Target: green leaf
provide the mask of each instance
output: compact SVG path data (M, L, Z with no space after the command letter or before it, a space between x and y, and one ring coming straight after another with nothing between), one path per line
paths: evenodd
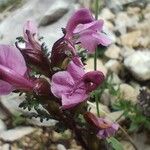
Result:
M112 146L114 149L115 150L124 150L123 146L122 145L116 138L112 137L111 137L107 139L107 142L112 145Z

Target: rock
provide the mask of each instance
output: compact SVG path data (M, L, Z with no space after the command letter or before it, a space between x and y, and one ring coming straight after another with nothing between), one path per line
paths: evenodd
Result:
M10 13L10 15L3 20L0 24L0 37L2 37L2 40L1 38L0 43L10 44L14 44L16 40L15 39L16 37L21 36L23 31L22 30L23 25L26 20L31 19L36 21L38 25L43 18L43 14L46 14L47 10L50 10L53 3L56 2L55 0L34 0L30 1L26 1L26 3L21 7ZM62 33L61 28L66 26L66 22L72 13L76 9L76 5L74 3L75 0L70 0L68 4L67 0L66 1L66 2L68 5L68 13L61 18L50 26L42 27L40 27L39 31L40 35L45 37L44 40L48 45L50 50L55 41L59 39L63 34ZM57 4L59 3L65 3L65 0L57 0ZM56 6L55 4L56 10L58 10L57 5ZM53 4L53 9L51 10L54 10L54 6ZM59 7L60 9L60 4ZM10 26L11 23L11 28Z
M140 13L141 10L140 7L128 7L127 10L127 14L130 15L134 15Z
M0 146L0 150L10 150L11 148L10 149L10 144L2 144L4 145Z
M120 34L125 34L127 30L127 28L132 27L138 23L139 19L139 17L137 16L128 16L126 12L122 12L118 13L116 18L115 21L115 29L117 32L118 30Z
M122 83L121 79L120 79L116 73L112 73L108 78L108 82L112 84L113 85L118 85Z
M124 58L131 55L131 54L135 52L136 51L132 48L130 48L126 46L124 46L121 51L120 54L120 55Z
M52 134L52 140L53 142L57 142L58 140L63 139L62 134L55 131L53 131Z
M18 94L12 93L11 94L3 96L2 96L0 100L1 102L4 106L5 108L6 106L7 110L9 110L10 113L14 115L20 113L22 114L35 112L35 110L33 109L30 111L19 108L19 104L24 100L24 95L20 96ZM53 119L49 119L48 121L44 120L43 119L43 123L42 121L41 123L39 118L34 118L34 117L31 119L27 119L28 123L35 125L42 126L54 126L57 122L57 121Z
M135 150L135 149L131 143L127 141L121 141L121 143L123 146L124 150Z
M107 20L112 20L116 17L115 16L111 11L111 10L107 8L103 8L99 17L100 18Z
M118 120L118 121L123 121L125 118L123 115L121 118L120 117L123 114L123 111L115 111L115 112L112 112L108 114L108 116L106 118L111 119L112 121L114 121L114 122ZM120 119L119 118L120 118ZM119 119L119 120L118 119Z
M124 63L125 67L131 72L136 79L142 81L149 80L150 78L150 51L146 51L146 50L144 51L137 51L133 53L131 54L133 55L131 55L126 58L125 57Z
M104 66L102 61L99 59L97 59L97 70L101 71L101 73L102 71L105 76L107 74L107 70L105 66ZM93 71L94 69L94 58L89 58L86 63L88 65L85 66L85 70L88 71Z
M103 104L109 107L111 104L111 96L108 89L105 89L101 96L101 100L100 100L102 104Z
M141 37L142 33L139 29L138 31L135 31L128 33L125 34L120 37L121 43L123 46L127 46L131 48L134 47L132 48L140 46L139 45L138 39Z
M122 10L123 10L123 6L136 1L138 0L126 0L122 1L118 0L106 0L105 2L107 7L113 10L113 12L119 13L118 12Z
M46 12L43 16L39 24L41 26L45 26L50 24L56 21L65 15L69 10L69 4L67 2L63 1L55 1L51 6Z
M31 127L16 127L16 128L4 131L0 133L0 139L4 140L2 141L12 142L22 138L24 136L30 134L35 131L35 128Z
M6 131L6 126L4 122L0 119L0 132L4 131L5 129Z
M119 57L119 55L121 50L118 46L114 45L112 45L109 47L108 48L105 52L106 53L104 53L106 57L113 59L118 59Z
M108 113L110 113L110 111L108 107L100 103L99 104L100 116L104 116ZM94 102L95 103L88 102L90 110L90 112L96 115L97 115L96 103Z
M131 86L127 84L123 83L122 85L121 83L119 90L120 88L120 93L123 98L123 99L132 101L134 103L138 102L137 101L137 97L139 93L139 91L137 91Z
M122 69L122 65L119 61L115 60L110 59L112 60L107 61L105 65L106 68L111 71L117 74L119 74L120 70Z
M64 145L60 144L57 145L57 150L67 150Z
M149 141L148 133L145 132L134 134L131 136L134 142L138 148L140 150L150 150L150 146Z

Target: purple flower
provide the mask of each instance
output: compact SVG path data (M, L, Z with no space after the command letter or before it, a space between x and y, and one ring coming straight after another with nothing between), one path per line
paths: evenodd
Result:
M29 20L24 25L23 31L25 44L25 48L20 48L18 45L18 43L16 43L17 48L20 50L25 59L26 63L36 70L37 71L43 74L48 77L49 77L51 73L50 70L50 63L48 59L45 55L43 51L42 52L42 47L40 43L38 41L36 36L38 31L36 26L34 22Z
M102 72L96 71L85 73L82 65L79 59L78 58L74 58L69 64L66 71L61 71L56 73L52 76L51 89L52 92L56 97L61 99L62 103L62 107L63 109L67 109L75 106L80 103L84 101L88 98L89 92L96 89L102 82L104 80L104 76Z
M117 123L113 123L107 119L103 118L98 118L98 120L100 128L99 132L97 134L98 137L102 139L104 139L108 137L113 136L116 132L118 130L119 126Z
M68 60L76 55L76 52L74 47L68 40L63 37L61 38L55 42L52 48L50 60L51 60L51 64L52 70L54 70L53 68L62 68L60 69L66 68L68 61Z
M93 53L98 45L108 46L111 42L110 40L105 33L102 32L102 28L104 23L103 20L95 20L92 15L90 11L87 9L83 8L74 13L72 17L69 20L66 27L66 34L65 38L66 38L76 43L81 43L81 45L91 53Z
M104 118L100 118L96 116L90 112L86 112L84 115L85 120L89 123L89 126L90 124L93 130L94 131L95 131L97 135L100 139L104 139L108 137L113 136L119 128L119 125L116 123L114 123L109 120Z
M0 45L0 95L4 95L8 94L13 91L13 90L18 89L29 91L31 91L33 87L33 83L26 78L25 76L27 69L24 59L19 50L18 51L15 47L6 45Z

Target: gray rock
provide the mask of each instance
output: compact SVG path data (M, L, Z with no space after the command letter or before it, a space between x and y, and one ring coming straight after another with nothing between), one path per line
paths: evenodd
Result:
M20 113L23 114L35 112L35 110L34 109L30 110L32 111L24 110L18 107L20 103L24 100L24 96L22 95L23 96L18 96L18 94L16 94L12 93L12 94L6 96L2 96L0 100L0 101L4 106L5 107L8 109L11 114L15 115ZM31 124L39 126L53 126L55 125L57 121L53 119L47 120L49 121L43 120L43 123L42 121L41 123L39 118L33 118L31 119L27 119L28 123ZM42 106L41 108L43 109Z
M12 142L22 138L23 137L29 134L30 134L35 131L35 128L31 127L16 127L16 128L4 131L0 133L0 139L1 139L5 141Z
M107 7L111 9L115 12L117 13L118 11L122 10L124 5L137 1L138 0L126 0L122 1L118 0L106 0L105 2Z
M120 54L121 50L119 47L114 44L112 45L106 50L104 54L105 54L106 57L114 59L118 59Z
M57 145L57 150L67 150L64 145L60 144Z
M39 26L45 26L50 24L56 21L66 14L68 12L69 8L69 3L68 3L64 1L55 1L52 5L46 12L43 16L39 24Z
M124 63L125 67L132 73L135 78L141 81L149 80L150 78L150 51L137 51L133 53L131 53L133 54L125 58Z
M4 122L0 119L0 132L4 131L5 129L6 131L6 126Z
M0 43L11 44L12 44L15 42L15 38L22 35L22 27L25 21L29 19L35 20L39 25L40 22L43 18L43 14L46 14L47 10L53 9L52 10L53 12L52 13L54 17L54 4L50 9L50 6L56 2L55 0L31 0L33 1L28 1L20 8L19 8L13 12L6 18L0 23L0 36L1 38ZM69 5L67 6L70 11L65 16L60 19L55 23L52 26L48 27L41 28L42 32L40 32L42 36L46 37L46 41L48 44L48 45L52 46L53 42L55 41L62 36L61 29L61 28L66 26L66 21L70 16L70 15L74 10L75 9L74 0L69 1L69 3L68 4L68 0L57 0L57 4L60 2L61 3L65 3ZM56 10L58 10L56 4ZM63 7L65 7L64 4ZM60 9L60 4L59 7Z
M111 59L111 60L108 61L105 65L106 68L111 71L117 74L119 74L120 70L121 72L122 66L122 65L119 61Z
M0 150L10 150L10 144L4 144L0 146Z

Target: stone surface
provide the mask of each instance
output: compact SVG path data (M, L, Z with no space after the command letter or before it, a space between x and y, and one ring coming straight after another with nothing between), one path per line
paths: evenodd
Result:
M60 144L57 145L57 150L67 150L64 145Z
M43 16L39 24L41 26L45 26L50 24L56 21L65 15L69 10L69 3L68 3L65 1L54 1L56 2L52 3L51 7L49 8Z
M0 119L0 132L4 131L5 129L6 131L6 126L4 122Z
M131 143L127 141L121 141L121 142L123 146L124 150L135 150L135 149Z
M138 31L135 31L127 33L121 36L120 39L123 46L127 46L131 48L134 47L138 47L139 45L138 39L141 37L142 33L139 29Z
M107 61L105 65L106 68L111 71L117 74L119 74L120 70L122 69L122 65L119 61L115 60L110 59L112 60Z
M12 93L12 94L6 96L2 96L0 100L3 105L7 108L7 111L8 109L10 113L16 115L14 114L23 113L27 113L36 112L33 109L29 112L28 110L24 110L18 107L20 103L24 100L24 96L22 95L23 96L18 96L18 94L16 94ZM42 121L41 123L39 118L34 118L34 117L31 119L27 119L28 123L35 125L42 126L53 126L55 125L57 121L52 119L48 120L49 121L43 120L43 123Z
M26 135L30 134L35 131L35 128L31 127L16 127L16 128L4 131L0 133L0 139L1 139L5 141L12 142L17 140L21 138Z
M124 83L120 85L120 93L122 97L126 100L130 100L135 103L137 102L137 97L139 93L139 92L133 88L133 87L128 84L126 84Z
M137 51L133 53L131 54L133 55L131 55L126 58L125 57L124 63L125 67L132 73L135 78L142 81L149 80L150 78L150 51Z
M74 0L69 0L69 3L68 2L68 0L56 0L58 1L52 0L33 0L31 1L27 1L23 6L18 9L14 11L0 23L0 43L13 44L14 44L15 40L15 38L22 35L22 27L26 20L31 19L36 21L38 25L43 18L44 17L43 14L46 14L47 11L51 9L54 11L54 2L57 2L57 4L56 6L55 4L55 10L59 10L57 8L57 6L60 8L60 4L59 6L58 3L66 3L66 5L68 5L68 9L69 9L68 13L61 18L55 23L54 22L51 26L41 27L40 28L40 36L44 36L45 37L44 39L47 44L48 44L50 50L55 41L60 38L63 34L62 33L61 28L66 26L66 22L74 10L75 10L76 6L74 3Z
M94 69L94 58L89 58L86 62L85 70L88 71L93 71ZM102 71L105 76L107 74L107 70L105 66L104 66L102 61L99 59L97 59L97 70L101 71L101 73Z
M115 21L115 28L117 32L118 30L120 34L125 34L127 32L127 28L132 27L138 23L139 17L137 16L127 16L129 15L125 12L121 12L117 14Z
M10 144L2 144L4 145L0 146L0 150L10 150Z
M99 17L102 19L111 20L113 20L115 17L116 16L112 13L110 9L106 8L104 8L104 10L103 8Z
M119 55L121 50L118 46L114 45L112 45L104 52L106 53L104 53L106 57L114 59L118 59L119 57Z

